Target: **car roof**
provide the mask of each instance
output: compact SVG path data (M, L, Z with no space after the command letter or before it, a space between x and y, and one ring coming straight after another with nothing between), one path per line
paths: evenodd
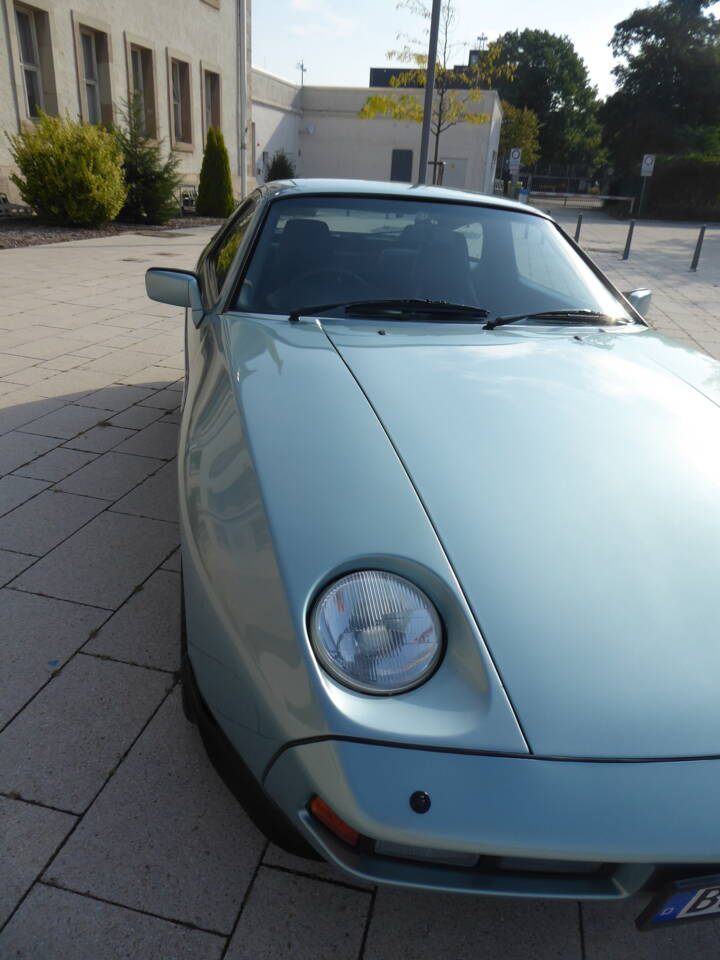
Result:
M502 197L471 191L445 187L393 182L346 179L312 178L298 178L286 180L273 181L263 185L262 190L273 197L306 195L311 196L336 196L361 195L415 199L444 200L455 203L462 202L494 207L527 213L550 219L544 211Z

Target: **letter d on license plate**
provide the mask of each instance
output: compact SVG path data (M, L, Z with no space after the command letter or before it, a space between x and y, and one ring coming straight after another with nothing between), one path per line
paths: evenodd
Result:
M720 918L720 874L679 881L671 884L658 894L636 920L637 927L643 930L658 929L670 923L681 923L694 920Z

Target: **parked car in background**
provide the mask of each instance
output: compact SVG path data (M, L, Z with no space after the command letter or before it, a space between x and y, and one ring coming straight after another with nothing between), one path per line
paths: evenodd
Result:
M720 788L720 645L717 640L720 521L720 364L652 331L642 317L649 291L621 295L550 217L523 204L459 191L394 184L300 180L267 184L248 198L212 240L193 273L153 268L146 278L151 298L187 307L187 373L179 448L180 518L184 583L183 686L187 716L197 723L212 757L264 833L293 852L324 857L352 877L383 883L469 893L607 899L670 888L643 918L652 925L712 914L720 900L720 844L714 800Z

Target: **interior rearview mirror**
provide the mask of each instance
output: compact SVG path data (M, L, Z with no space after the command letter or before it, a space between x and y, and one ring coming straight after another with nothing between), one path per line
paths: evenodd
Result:
M153 300L175 306L189 308L192 312L193 322L197 328L201 322L204 312L198 277L190 271L176 270L169 270L161 268L151 268L146 271L145 281L147 294Z
M652 294L651 289L643 288L624 293L624 295L641 316L645 317L649 309Z

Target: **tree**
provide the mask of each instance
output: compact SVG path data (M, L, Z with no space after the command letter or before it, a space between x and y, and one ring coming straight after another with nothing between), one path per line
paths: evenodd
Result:
M200 175L196 205L196 212L200 215L212 217L228 217L235 207L229 159L222 132L218 128L209 127Z
M177 210L178 203L175 197L179 183L177 172L179 158L173 151L163 160L161 145L151 140L144 132L144 121L140 96L136 93L130 102L124 104L122 115L123 125L115 130L115 137L123 156L123 173L128 190L125 203L117 219L154 224L166 223Z
M598 103L596 90L590 83L587 68L568 37L556 35L544 30L527 29L505 33L499 39L502 49L502 61L515 67L512 80L500 75L496 86L502 98L514 106L531 110L536 114L539 124L539 148L544 162L596 166L603 161L602 130L597 118Z
M498 77L512 77L512 68L509 63L501 63L501 50L498 44L491 44L479 62L460 68L450 66L455 47L452 37L457 15L453 0L442 0L431 125L431 134L434 139L434 162L438 161L441 135L448 129L460 123L481 124L488 122L489 116L473 109ZM371 94L358 114L361 118L368 119L381 115L404 121L423 123L423 100L416 93ZM388 52L388 59L394 59L408 65L391 78L390 85L395 88L425 88L427 75L427 45L423 48L420 42L407 38L403 49ZM398 5L429 21L431 14L431 5L423 0L403 0Z
M682 153L717 140L717 132L712 130L720 125L720 25L713 15L705 12L712 0L662 0L654 6L636 10L626 19L617 24L610 44L614 54L620 61L613 72L617 80L617 90L605 103L601 114L606 127L606 140L616 166L623 172L631 172L639 163L643 153Z
M270 181L287 179L291 179L295 177L295 171L294 164L282 148L275 151L268 167L266 180Z
M503 116L499 146L500 157L507 156L513 147L519 147L522 151L522 161L524 165L533 165L540 159L539 138L539 123L537 115L531 110L526 107L516 107L507 101L502 101Z

